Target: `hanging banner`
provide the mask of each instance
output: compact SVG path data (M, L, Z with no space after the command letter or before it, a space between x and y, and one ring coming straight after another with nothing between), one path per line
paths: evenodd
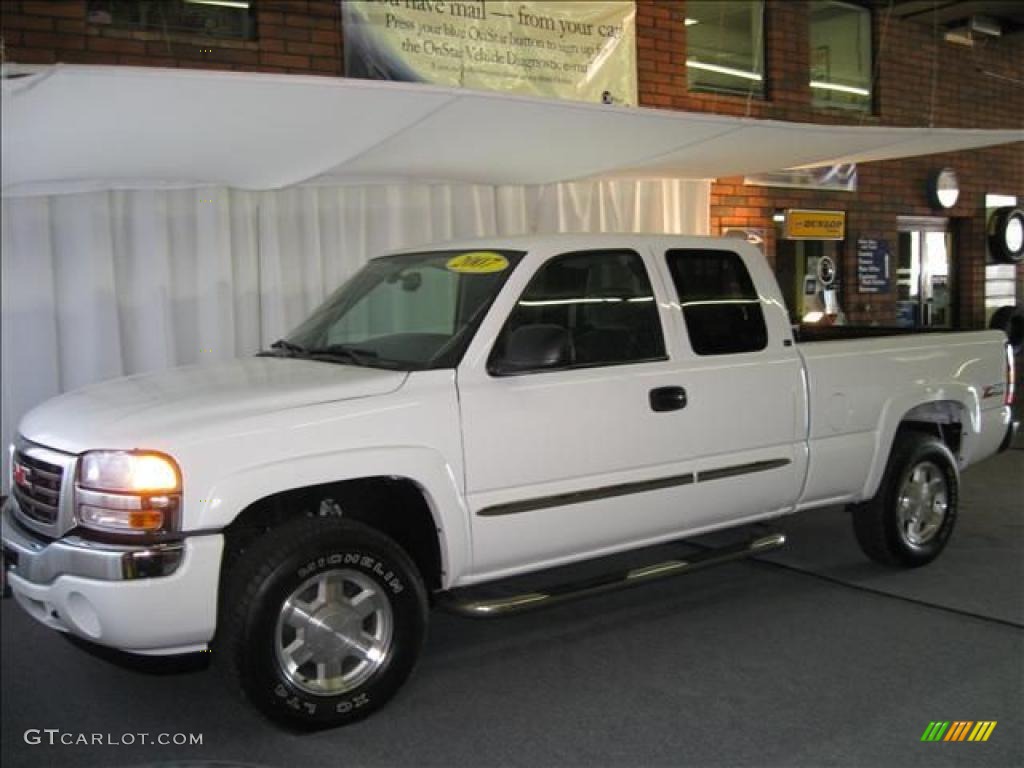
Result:
M799 169L789 169L751 175L744 178L744 184L754 186L808 189L827 191L839 191L856 192L858 180L857 164L836 164L828 166L817 166Z
M635 6L633 0L544 0L507 2L502 0L345 0L341 1L346 76L425 83L594 102L633 105L637 104Z

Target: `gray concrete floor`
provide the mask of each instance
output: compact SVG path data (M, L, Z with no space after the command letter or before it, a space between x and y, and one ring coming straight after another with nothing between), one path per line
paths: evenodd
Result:
M791 546L777 554L543 612L485 624L435 613L427 647L414 677L388 708L362 724L312 735L284 732L262 719L228 691L201 658L181 664L135 665L81 648L34 623L9 599L0 606L2 761L4 766L132 766L220 761L269 766L656 766L1022 766L1024 758L1024 444L968 471L964 477L961 521L945 554L931 566L912 572L885 569L866 562L856 548L846 515L839 509L798 516L785 523ZM25 743L25 730L52 728L69 734L202 733L203 746L67 746ZM997 720L988 743L920 743L929 720Z

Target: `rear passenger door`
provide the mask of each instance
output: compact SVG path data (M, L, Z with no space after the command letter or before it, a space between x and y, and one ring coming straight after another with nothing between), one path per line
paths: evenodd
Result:
M686 514L688 527L704 527L789 510L798 496L807 470L806 429L806 401L801 360L795 348L777 284L765 260L745 245L736 248L661 248L660 261L675 294L676 320L680 327L681 348L673 351L674 379L687 390L688 406L678 425L678 439L690 447L696 479Z

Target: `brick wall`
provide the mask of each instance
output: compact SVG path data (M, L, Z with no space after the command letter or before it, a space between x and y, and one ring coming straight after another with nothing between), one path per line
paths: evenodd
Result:
M638 93L642 106L803 122L878 125L1004 128L1024 125L1024 35L1011 36L967 48L947 43L930 24L887 18L884 7L874 13L876 65L875 108L871 115L811 107L809 80L808 5L802 0L768 0L766 12L766 98L749 98L688 92L686 81L685 1L680 0L637 0ZM712 232L731 226L758 227L768 233L767 254L774 260L776 245L772 213L786 207L835 208L848 212L848 235L842 256L846 307L856 321L892 322L895 310L895 296L861 296L855 292L854 248L857 236L883 237L896 244L897 215L949 215L957 238L958 311L962 324L969 327L983 323L984 234L984 193L1016 194L1024 202L1024 143L991 149L859 166L860 188L853 194L744 186L742 179L719 179L712 191ZM339 3L334 0L257 0L257 40L251 41L222 40L121 29L87 23L84 0L3 0L0 6L0 30L6 60L27 63L61 62L138 65L342 75L342 44ZM963 193L956 207L947 214L932 210L926 200L925 182L932 169L948 165L958 172ZM1020 297L1024 300L1024 267L1019 267Z
M638 0L638 72L640 103L645 106L801 122L922 127L1009 128L1024 126L1024 37L1017 35L966 47L947 43L929 23L898 21L879 9L873 17L877 73L874 110L870 115L812 106L809 85L808 4L799 0L768 0L766 7L766 98L689 93L686 82L685 3L666 0ZM887 239L895 249L898 216L947 216L955 236L957 315L963 327L979 327L984 323L985 193L1015 194L1024 204L1024 143L997 148L859 165L859 191L848 193L744 186L742 178L720 179L712 188L711 228L714 234L726 227L762 228L767 235L766 253L774 261L777 249L773 212L790 207L846 210L848 236L840 250L844 289L844 307L854 322L892 323L895 319L895 295L857 294L855 249L858 236ZM945 165L957 170L962 192L957 205L946 214L930 208L925 191L930 172ZM1024 300L1024 268L1018 266L1019 300Z
M85 0L1 0L0 5L0 35L3 39L5 60L13 62L35 64L62 62L88 64L111 64L285 73L342 75L340 4L333 0L259 0L257 7L257 39L252 41L215 38L173 33L166 35L158 30L134 30L87 22Z

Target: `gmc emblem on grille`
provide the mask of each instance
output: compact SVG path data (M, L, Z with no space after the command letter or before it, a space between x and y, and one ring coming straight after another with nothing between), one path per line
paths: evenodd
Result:
M26 488L31 488L31 483L30 478L31 474L31 470L27 467L18 463L13 463L13 479L16 485Z

